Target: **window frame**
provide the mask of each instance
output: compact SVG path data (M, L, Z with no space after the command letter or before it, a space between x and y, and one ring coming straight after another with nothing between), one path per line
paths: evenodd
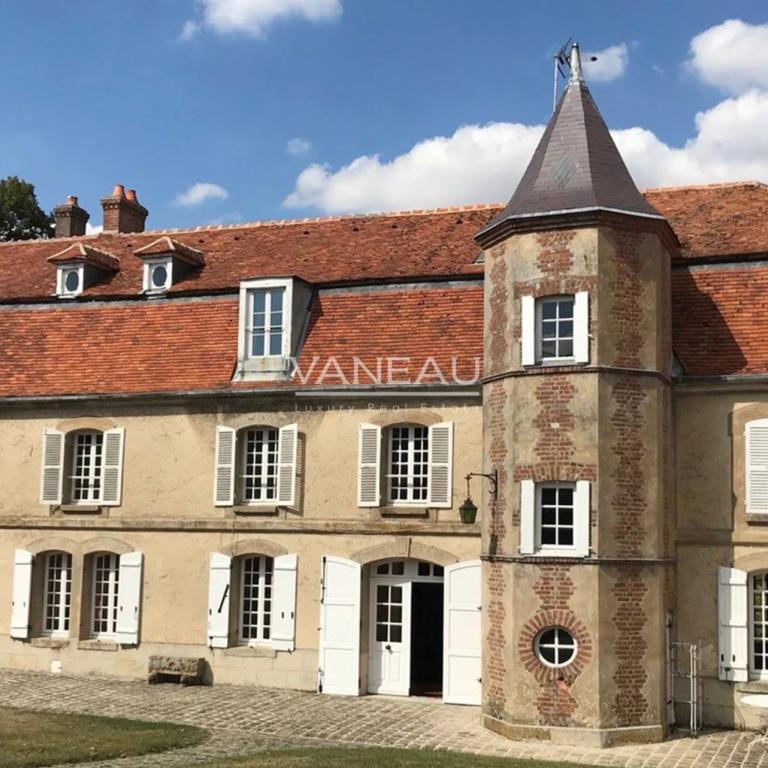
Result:
M748 676L750 680L768 680L768 600L768 570L751 571L748 575ZM754 582L756 577L764 577L763 603L762 607L763 619L763 644L764 650L763 654L766 668L762 670L757 669L755 663L755 619Z
M426 425L415 423L401 423L388 426L385 430L385 444L387 453L386 468L386 479L385 497L387 506L429 506L430 462L429 448L430 440L430 428ZM407 465L406 481L407 499L394 499L392 481L396 477L393 472L393 446L394 432L398 429L405 429L415 432L408 437L407 456L406 467ZM415 433L416 428L424 431L424 446L421 450L424 456L421 466L423 466L423 476L425 481L423 489L423 498L414 499L415 459L416 450L415 445L416 438Z
M572 553L576 550L577 528L576 510L577 504L576 494L577 487L575 482L544 482L535 484L534 535L535 550L539 554L550 555L554 553ZM542 531L543 527L542 518L542 499L543 491L552 489L558 490L565 489L570 489L572 493L572 499L570 507L572 520L570 526L560 526L559 521L559 511L562 506L567 508L567 505L560 505L559 495L555 505L558 521L554 526L547 525L546 527L555 529L558 540L560 529L570 528L572 541L571 545L555 544L543 544L542 539Z
M280 429L269 425L257 425L243 428L237 431L235 448L236 458L239 471L238 480L236 487L236 501L241 504L249 506L269 505L273 506L278 504L278 490L280 459ZM273 472L272 477L273 482L271 498L248 499L246 495L246 481L254 477L247 473L248 451L248 433L260 431L267 433L274 432ZM269 478L268 470L270 466L268 459L269 451L262 450L261 472L260 479ZM268 445L268 437L263 444Z
M72 554L61 550L47 552L44 563L43 584L42 625L42 636L47 637L69 637L71 621L72 587ZM56 609L53 613L55 626L49 627L48 613L50 607ZM51 568L56 568L59 574L57 578L50 579ZM61 563L58 567L52 564L53 558L61 558ZM55 589L50 588L53 581Z
M563 669L571 665L576 659L578 652L578 642L572 631L559 625L544 627L539 631L534 640L534 652L538 661L545 666L551 669ZM556 659L561 648L567 648L572 650L571 656L565 663L551 662L546 659L541 651L541 640L544 635L553 630L556 634L555 644L546 646L554 649ZM561 646L558 639L561 632L566 633L571 639L572 643L566 643Z
M239 572L239 590L237 606L237 645L247 647L272 646L272 633L274 625L272 612L275 598L275 558L266 555L253 553L240 556L238 564ZM256 616L256 624L244 622L246 613L245 609L246 593L246 566L248 561L259 560L256 572L258 580L258 591L255 599L257 604L256 611L247 611L250 617ZM245 632L246 626L256 627L256 637L246 637ZM264 637L264 631L268 624L268 637ZM265 626L265 616L270 617ZM269 607L264 607L268 599ZM268 587L269 595L265 594Z
M119 592L120 555L110 552L97 552L92 555L91 566L92 570L89 627L89 635L91 639L102 640L114 640L117 635L118 600ZM109 558L110 562L107 569L108 576L106 580L106 593L102 592L101 595L106 594L106 606L97 606L97 585L99 581L99 561L103 558ZM96 628L97 622L107 621L111 628L105 632ZM107 618L97 618L97 610L106 610Z
M71 432L68 436L70 440L70 473L67 478L69 483L68 496L67 502L74 505L87 506L102 504L104 488L105 446L105 432L93 429L84 429ZM75 499L75 483L81 476L77 473L78 467L78 447L80 438L87 435L100 438L100 445L95 440L90 447L90 458L91 466L88 479L88 498L82 499ZM96 477L98 471L98 496L93 496L93 487ZM98 458L98 462L94 459Z
M293 279L288 279L245 280L240 283L239 318L239 354L242 361L256 361L273 360L290 357L293 316ZM282 328L281 350L279 354L254 355L251 353L253 336L251 327L253 293L261 290L268 291L277 289L283 289ZM268 342L269 334L265 332L265 353L268 349Z
M564 364L574 363L576 358L575 354L576 338L576 294L557 294L535 298L535 358L538 363L543 365ZM543 308L545 304L554 302L558 304L557 316L554 320L556 327L555 343L559 352L559 346L562 340L571 339L571 354L567 356L543 356ZM571 303L571 335L560 337L559 332L560 323L568 320L568 318L559 318L559 303L569 299Z
M164 256L144 260L143 269L143 293L150 295L156 295L166 293L173 284L173 256ZM152 275L153 267L162 266L166 268L167 274L166 281L163 286L154 286L152 283Z
M83 292L85 285L85 265L82 263L76 263L61 264L57 266L56 294L59 298L72 299L78 296ZM74 291L69 291L66 287L66 274L73 271L78 272L78 290Z

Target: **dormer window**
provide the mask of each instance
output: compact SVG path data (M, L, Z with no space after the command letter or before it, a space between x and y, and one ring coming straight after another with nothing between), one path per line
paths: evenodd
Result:
M165 236L135 251L134 254L144 261L142 292L150 296L163 294L186 277L189 273L200 269L204 264L203 253L169 237Z
M57 270L57 294L61 297L75 297L81 293L83 289L84 278L83 274L84 270L83 265L74 265L63 266Z
M311 288L301 280L293 278L270 278L244 281L240 285L238 353L238 364L234 380L271 380L289 377L293 370L292 358L297 357L302 334L308 321L310 303L312 295Z
M162 293L168 290L173 283L173 260L170 257L161 259L144 262L144 272L143 289L145 293Z
M83 243L75 243L63 251L49 258L48 261L56 266L56 296L71 299L78 296L90 286L103 280L108 276L119 270L119 260L113 256Z
M269 288L255 288L248 291L249 316L246 330L248 338L247 348L249 357L284 356L284 342L288 337L285 326L285 320L286 316L284 310L286 289L283 285Z

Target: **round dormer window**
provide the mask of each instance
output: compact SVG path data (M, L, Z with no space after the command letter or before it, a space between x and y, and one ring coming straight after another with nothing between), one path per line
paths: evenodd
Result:
M168 270L166 266L162 264L158 264L153 267L151 273L151 278L152 288L159 289L165 288L168 280Z
M78 270L69 270L65 272L64 279L64 288L69 293L75 293L79 291L80 285L80 276Z

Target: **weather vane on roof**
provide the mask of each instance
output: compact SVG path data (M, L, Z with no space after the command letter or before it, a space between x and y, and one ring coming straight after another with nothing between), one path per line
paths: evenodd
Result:
M581 80L581 62L579 54L579 46L577 42L572 42L572 38L569 38L567 42L560 48L554 56L553 100L553 112L557 104L559 79L577 79ZM591 55L588 60L591 62L597 61L597 56Z

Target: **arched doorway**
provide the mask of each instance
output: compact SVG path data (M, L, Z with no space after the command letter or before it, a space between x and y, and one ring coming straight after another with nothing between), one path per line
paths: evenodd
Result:
M368 656L368 692L393 695L415 695L441 697L443 682L443 613L444 607L443 584L444 571L441 565L414 559L390 559L370 565Z

